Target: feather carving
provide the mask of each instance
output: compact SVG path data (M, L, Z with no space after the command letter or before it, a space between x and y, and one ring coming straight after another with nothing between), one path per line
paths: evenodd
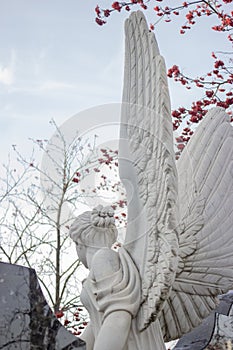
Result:
M157 316L161 309L163 302L167 297L174 279L178 257L178 242L176 229L177 225L177 207L176 203L177 197L177 175L174 155L170 103L164 59L160 55L154 35L149 32L144 16L140 13L133 13L126 22L126 54L125 73L122 120L124 129L123 133L127 137L132 163L136 172L137 186L139 193L139 200L146 213L145 217L146 221L145 233L143 270L141 270L142 280L142 302L139 319L140 329L147 327ZM137 256L134 252L134 246L138 244L137 240L129 247L127 241L131 241L131 233L128 228L127 232L126 247L137 265L141 265L137 261ZM121 167L121 160L118 165Z
M123 97L119 166L121 180L132 184L127 187L129 221L126 234L125 246L139 270L142 281L142 297L140 309L138 313L138 325L140 330L144 329L153 321L159 319L162 330L166 341L178 338L199 324L217 304L216 296L233 288L233 256L232 252L233 240L233 130L228 116L221 108L211 109L200 124L176 164L173 146L173 137L170 104L165 63L160 53L153 33L149 31L144 17L141 12L131 14L125 25L126 37L125 75Z

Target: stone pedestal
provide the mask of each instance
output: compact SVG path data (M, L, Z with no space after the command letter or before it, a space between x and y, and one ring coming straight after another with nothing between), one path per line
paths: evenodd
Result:
M46 301L41 290L34 270L21 266L4 263L0 263L0 306L1 310L0 317L0 348L10 350L42 350L46 349L53 350L71 350L76 349L81 350L85 350L85 343L80 339L76 337L66 330L57 319L51 310Z
M207 318L203 320L202 324L189 333L183 336L178 342L174 348L174 350L201 350L205 349L212 350L216 349L221 350L225 350L232 349L231 345L233 344L233 290L227 294L223 295L219 297L220 303L216 310L213 311Z

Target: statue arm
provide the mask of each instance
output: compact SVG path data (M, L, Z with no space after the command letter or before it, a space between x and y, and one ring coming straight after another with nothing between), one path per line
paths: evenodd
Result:
M80 338L85 341L86 345L86 350L93 350L94 344L95 341L93 332L92 327L92 326L90 323L86 328L83 334L82 334Z
M127 341L131 324L132 317L130 313L126 311L122 310L118 310L111 313L106 317L102 325L99 333L95 342L94 350L123 350Z
M98 305L98 311L103 313L103 321L101 327L95 340L94 350L121 350L125 349L130 331L132 318L135 317L138 311L140 303L140 278L137 270L127 252L121 247L117 253L107 248L103 248L93 256L91 274L93 279L96 283L95 288L96 298Z

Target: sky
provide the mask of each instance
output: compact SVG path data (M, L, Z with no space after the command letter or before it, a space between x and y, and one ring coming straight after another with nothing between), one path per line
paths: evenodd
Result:
M102 27L96 25L94 9L97 3L92 0L8 0L0 2L0 122L1 162L3 162L13 143L18 145L22 153L27 152L31 145L27 138L46 139L52 137L53 130L48 122L53 118L59 126L64 123L75 114L90 107L121 101L124 57L124 19L128 16L127 12L113 14L106 25ZM179 34L179 25L184 23L182 17L175 22L167 23L160 23L156 28L156 34L161 53L165 58L168 67L177 64L187 73L195 75L206 72L212 65L211 51L226 49L222 34L217 34L208 28L215 23L214 19L203 20L184 36ZM169 79L172 106L176 107L182 104L186 105L197 97L196 91L186 91L182 86L173 83ZM148 22L153 22L154 15L152 10L145 12ZM99 0L99 6L108 7L111 1Z

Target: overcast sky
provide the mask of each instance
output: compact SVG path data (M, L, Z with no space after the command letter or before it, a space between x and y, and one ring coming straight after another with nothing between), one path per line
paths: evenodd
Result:
M48 122L53 117L59 125L78 112L90 107L111 102L120 102L123 77L124 42L123 25L124 19L129 13L114 13L108 24L102 27L95 24L95 17L94 8L97 3L92 0L8 0L0 2L0 121L1 159L10 150L11 144L17 144L23 149L29 146L26 141L29 137L40 138L49 138L53 132ZM208 26L205 19L184 36L179 34L179 25L173 23L160 23L156 29L156 34L160 49L169 67L175 63L180 65L186 73L200 74L211 68L212 60L210 56L211 51L227 49L222 35L208 29L215 20L208 18ZM171 84L171 95L173 108L196 98L195 92L188 92L177 84ZM146 13L149 22L152 22L152 11ZM105 5L111 2L106 0L99 0L99 5ZM181 17L180 24L185 21Z
M12 144L17 144L23 153L29 153L28 149L31 144L27 141L29 137L39 139L50 138L54 131L48 123L53 117L59 126L65 123L70 117L85 109L103 104L121 101L123 76L124 42L123 23L128 13L113 13L107 25L100 27L95 23L95 16L94 9L98 0L1 0L0 5L0 145L1 164L6 159L6 155L10 150ZM182 18L176 18L179 23L160 23L156 28L156 34L161 52L167 63L167 67L177 64L186 72L194 75L204 73L211 69L212 63L211 52L217 50L230 50L225 44L222 33L215 33L209 28L216 23L212 18L200 19L200 23L189 32L183 36L179 34L179 26L185 22ZM186 106L197 97L196 93L185 89L169 80L172 104L173 108L183 104ZM149 22L153 22L153 11L145 12ZM100 5L110 5L110 0L99 0Z

